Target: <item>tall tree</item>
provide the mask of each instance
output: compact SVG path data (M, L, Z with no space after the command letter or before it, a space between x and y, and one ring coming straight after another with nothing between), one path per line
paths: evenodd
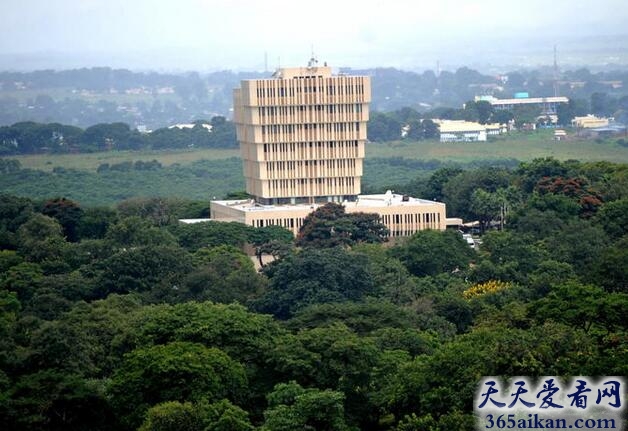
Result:
M344 205L329 203L318 208L306 217L297 236L297 245L315 247L331 247L351 245L364 242L369 243L383 242L388 234L388 230L385 225L380 222L378 214L364 213L346 213Z
M232 246L221 246L208 249L200 249L193 255L198 266L196 270L186 275L181 285L174 296L178 300L194 300L198 301L209 300L222 303L230 303L234 302L245 303L251 298L260 294L265 284L265 279L257 273L251 260L244 252Z
M463 109L462 116L465 121L476 122L480 121L480 113L476 102L471 100L466 102Z
M368 136L371 141L380 142L391 141L399 139L401 136L401 129L402 125L400 121L387 114L374 111L372 112L367 126Z
M199 344L184 342L175 342L167 344L137 349L125 357L124 361L114 374L108 389L114 410L120 415L122 424L129 428L137 428L141 423L145 413L151 406L164 401L198 401L205 399L211 402L225 398L235 401L244 400L247 395L247 380L244 368L219 349L206 347Z
M254 431L254 427L250 423L247 412L225 399L211 404L204 401L193 403L189 402L169 401L155 405L148 410L144 422L137 431L203 431L207 430L226 431Z
M272 225L254 229L249 233L249 240L255 247L255 253L260 267L264 267L263 256L264 254L273 256L275 259L283 257L287 255L293 247L294 235L288 230L279 226Z
M493 113L491 117L491 121L495 123L504 124L508 124L512 119L513 121L514 116L512 112L508 110L501 109L494 112Z
M56 219L61 225L66 239L71 242L76 242L79 238L79 234L78 230L81 219L84 213L83 209L74 201L64 198L57 198L45 201L41 212L45 215Z
M496 192L498 189L508 187L510 180L510 172L505 169L489 167L489 168L466 171L452 177L443 185L443 199L447 206L448 214L469 220L474 220L475 215L471 209L470 204L472 195L476 189L482 189L490 193Z
M490 225L490 222L499 218L503 207L503 203L498 192L491 193L481 189L476 189L471 196L470 209L474 214L476 219L479 221L481 233L484 233Z
M33 203L28 199L4 194L0 194L0 247L4 249L15 249L17 245L16 233L19 227L29 219L33 211Z
M459 233L452 231L443 231L426 230L417 232L402 244L390 250L391 254L402 262L411 273L417 276L436 275L445 272L451 272L455 270L466 270L473 256L473 252Z
M541 113L540 108L533 106L521 105L514 108L513 113L516 127L522 127L527 124L535 124L537 120Z
M435 122L430 119L422 119L421 124L423 134L423 138L428 139L435 139L439 137L439 126Z
M263 431L321 430L347 431L350 429L345 422L343 401L345 396L340 392L328 390L320 390L315 388L305 389L295 382L278 384L268 396L268 409L264 412L265 422L261 429Z
M34 262L53 261L59 262L63 255L63 250L67 244L63 237L63 229L57 220L41 214L33 214L28 221L21 225L18 231L19 246L18 251L29 260Z
M490 121L492 116L494 112L494 108L490 102L482 100L474 102L478 113L478 119L480 124L486 124Z
M101 270L98 285L98 296L105 297L111 293L145 292L151 295L160 295L178 288L185 275L192 271L193 265L191 257L186 251L178 247L160 246L146 246L121 250L106 259L95 264L94 267Z
M374 288L372 280L367 270L367 261L365 256L349 252L340 248L330 249L315 249L311 248L288 256L274 265L267 266L266 272L270 277L270 284L267 292L256 303L256 308L262 312L271 313L277 317L283 319L289 318L298 310L312 304L330 302L358 301L370 293Z

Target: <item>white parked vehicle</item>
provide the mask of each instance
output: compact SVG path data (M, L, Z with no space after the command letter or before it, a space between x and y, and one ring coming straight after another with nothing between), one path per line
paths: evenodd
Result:
M471 234L462 234L463 238L467 243L470 247L475 248L475 241L472 237Z

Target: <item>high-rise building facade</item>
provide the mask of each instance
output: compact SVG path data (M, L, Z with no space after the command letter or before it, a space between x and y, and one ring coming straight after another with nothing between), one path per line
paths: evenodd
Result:
M370 97L370 78L365 76L332 75L331 67L318 67L313 60L308 67L279 69L270 79L244 80L238 89L234 90L234 119L240 145L247 191L261 204L289 204L355 201L360 193Z
M446 226L445 204L397 194L391 191L378 195L360 195L370 101L370 78L365 76L333 75L330 67L318 67L313 59L307 67L278 69L270 79L244 80L234 92L234 119L243 162L246 190L254 199L211 201L211 220L234 221L257 227L277 225L287 228L296 235L307 215L320 205L329 202L338 202L343 204L347 213L362 212L378 214L382 223L388 227L391 237L407 236L424 229L444 230ZM458 218L452 224L462 223Z

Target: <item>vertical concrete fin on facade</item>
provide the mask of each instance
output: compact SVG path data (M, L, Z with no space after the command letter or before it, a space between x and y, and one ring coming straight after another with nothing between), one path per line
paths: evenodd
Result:
M279 68L272 78L242 81L240 88L234 91L234 119L240 145L247 191L261 202L268 203L314 202L355 200L360 190L370 95L370 78L365 76L333 75L330 67Z

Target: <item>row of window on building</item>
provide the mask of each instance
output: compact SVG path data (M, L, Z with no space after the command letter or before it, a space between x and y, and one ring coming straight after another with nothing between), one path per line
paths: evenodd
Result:
M323 78L307 79L302 79L289 81L285 80L263 80L257 82L256 94L259 99L267 98L286 97L294 97L295 95L311 93L322 93L328 95L364 95L364 82L359 78L348 77L344 79L333 78L331 82Z
M428 229L438 229L440 224L440 213L414 213L412 214L388 214L380 216L380 221L388 227L389 231L389 236L393 237L404 236L409 236L421 230ZM252 221L252 225L256 227L262 227L274 225L281 226L288 229L297 230L303 226L304 217L291 217L289 218L280 218L258 219Z
M332 169L338 169L355 168L355 159L330 159L326 160L309 160L289 161L271 162L266 164L267 172L291 170L293 171L302 167L315 167L319 166L323 168Z
M271 143L263 144L264 161L279 161L302 160L300 161L331 159L353 159L359 157L359 153L358 148L359 144L357 140L352 140L348 141L328 141L288 143Z
M298 113L305 112L316 112L339 113L361 113L363 110L363 104L359 103L353 103L349 104L329 104L325 105L321 104L311 105L272 106L263 106L258 108L260 117L273 116L279 115L284 116L288 115L293 116Z
M380 217L382 223L386 225L389 229L391 236L409 236L420 230L429 229L439 229L441 222L441 214L437 212L432 212L430 213L389 214L385 214Z
M325 160L307 160L270 162L266 164L266 173L269 179L282 178L303 178L316 176L327 177L337 177L356 176L355 167L356 169L356 163L355 159L329 159Z
M300 217L298 218L285 218L263 219L259 219L253 220L253 226L258 228L262 227L271 226L281 226L287 229L291 229L292 230L296 228L300 229L303 223L304 219Z
M301 131L318 130L325 131L329 133L334 132L341 132L354 131L359 132L361 127L359 122L336 122L334 123L324 123L320 124L316 123L294 124L276 125L278 124L270 125L262 125L261 127L262 135L277 134L300 133Z
M283 197L266 198L257 196L256 200L259 204L266 205L296 205L307 204L311 205L316 204L323 204L331 202L341 203L346 202L355 202L359 196L355 194L349 195L321 196L303 196Z
M271 195L276 196L312 196L343 195L355 194L355 177L331 177L327 178L307 178L285 179L278 179L268 180L269 187Z

